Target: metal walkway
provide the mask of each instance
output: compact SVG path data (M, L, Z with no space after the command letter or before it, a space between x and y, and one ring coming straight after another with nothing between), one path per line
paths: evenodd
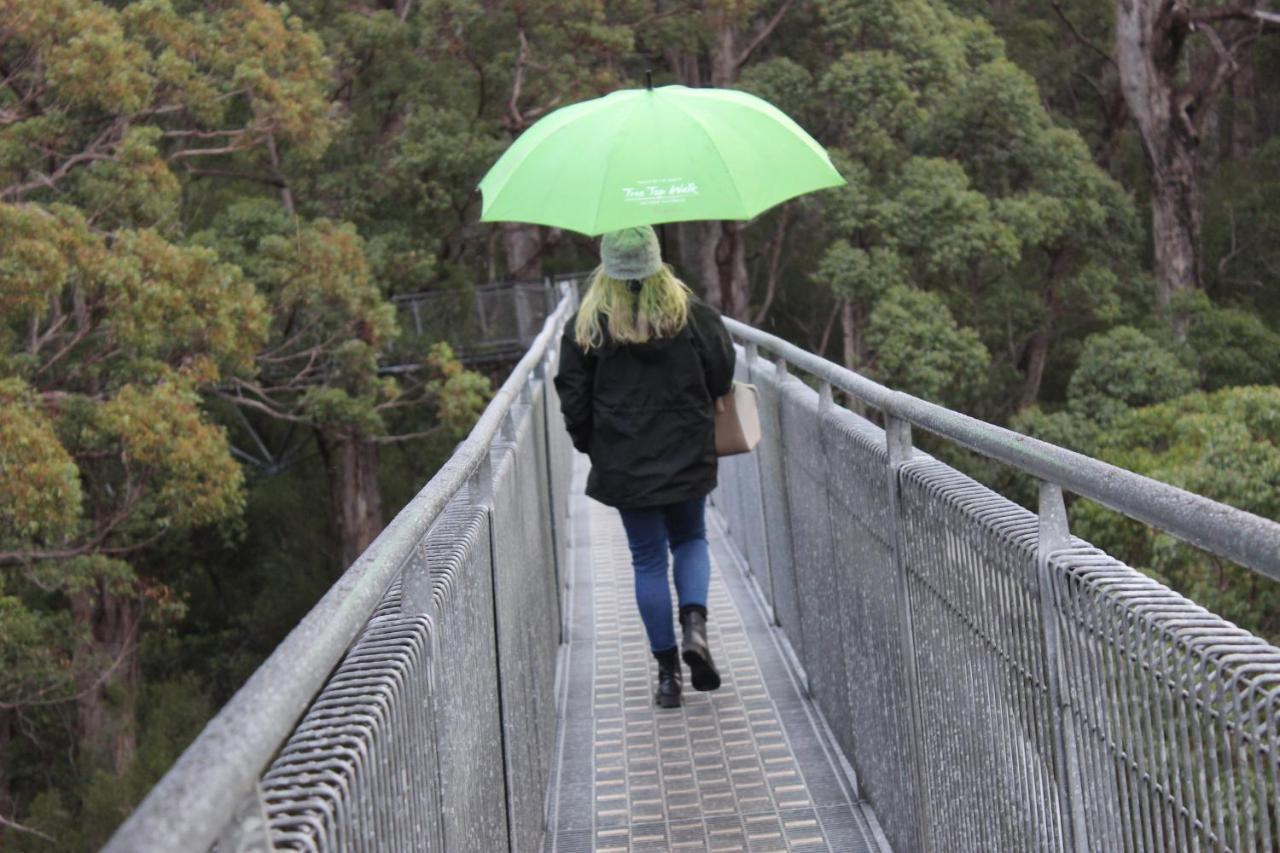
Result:
M651 696L655 671L634 599L630 558L619 514L582 494L587 462L578 457L571 500L570 642L560 705L563 709L550 800L546 853L654 851L863 851L883 849L870 807L858 801L850 771L800 687L714 513L708 519L713 568L709 605L712 648L724 681L719 691L699 694L687 685L682 709L656 709Z
M713 565L710 626L725 684L715 694L688 693L683 709L658 712L649 698L654 671L635 606L626 540L616 513L582 497L585 466L562 427L553 381L560 330L574 307L568 291L459 448L209 724L113 837L104 853L277 850L439 853L733 850L862 851L888 846L907 852L1280 850L1280 651L1070 534L1063 492L1084 497L1280 581L1280 524L892 391L754 328L725 320L741 345L737 376L758 386L764 439L754 453L723 460L710 525ZM916 428L1032 476L1039 484L1039 513L1030 512L912 446ZM837 390L880 412L876 422L837 404Z

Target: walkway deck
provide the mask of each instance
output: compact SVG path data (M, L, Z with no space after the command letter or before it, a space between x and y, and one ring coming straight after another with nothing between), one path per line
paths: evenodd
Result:
M871 851L886 848L869 807L858 800L851 775L788 664L714 512L709 518L713 565L710 601L712 649L724 680L720 691L699 694L687 686L682 709L656 710L651 695L655 670L635 606L629 553L618 513L583 496L586 462L578 457L572 501L570 614L572 633L561 697L564 708L551 793L551 826L545 848L548 853L670 851Z

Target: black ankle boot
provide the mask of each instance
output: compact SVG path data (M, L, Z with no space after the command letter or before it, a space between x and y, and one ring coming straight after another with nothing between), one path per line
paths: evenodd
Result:
M710 653L706 632L706 614L703 608L691 607L681 610L680 619L683 634L682 651L683 660L690 668L692 686L699 691L713 691L719 688L721 680Z
M655 652L654 656L658 663L658 684L655 694L655 701L658 706L664 708L679 708L681 703L682 677L679 658L675 647L665 652Z

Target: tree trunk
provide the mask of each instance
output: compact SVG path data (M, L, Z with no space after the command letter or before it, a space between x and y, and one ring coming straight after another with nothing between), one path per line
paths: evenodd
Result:
M12 780L9 768L13 766L12 759L9 753L13 737L12 718L14 714L11 710L0 708L0 817L16 818L16 811L12 793Z
M1033 333L1027 345L1025 352L1026 369L1025 369L1023 385L1016 408L1019 412L1037 402L1043 376L1049 353L1053 335L1051 325L1047 323Z
M1142 139L1152 174L1152 235L1159 304L1167 317L1173 294L1200 287L1200 229L1198 177L1196 167L1196 151L1199 140L1193 114L1195 105L1190 95L1180 91L1178 79L1184 42L1189 30L1185 17L1185 4L1177 0L1116 0L1116 58L1123 92ZM1174 329L1181 337L1186 329Z
M1166 135L1161 165L1152 169L1152 228L1155 274L1160 287L1158 295L1160 307L1168 315L1172 297L1178 293L1198 288L1200 284L1201 261L1200 256L1201 225L1195 145L1175 131Z
M383 527L382 503L377 474L379 454L377 444L345 432L319 431L318 442L324 461L330 489L333 518L339 541L340 560L344 568L352 564L376 537Z
M542 278L542 235L539 226L521 223L504 223L500 226L506 253L508 275L511 280L530 280Z
M78 733L80 761L85 770L103 769L117 776L123 775L132 765L136 751L137 695L140 683L140 661L138 651L139 624L142 612L142 602L137 596L113 591L104 580L93 580L89 588L71 595L72 614L76 624L87 630L86 641L77 649L75 665L78 700Z
M745 258L745 241L742 234L742 225L738 223L714 221L700 224L699 269L708 303L725 315L737 319L746 319L749 296L749 280Z
M857 318L855 306L849 301L841 301L840 306L840 315L843 343L843 365L851 370L857 370L861 363L861 330Z

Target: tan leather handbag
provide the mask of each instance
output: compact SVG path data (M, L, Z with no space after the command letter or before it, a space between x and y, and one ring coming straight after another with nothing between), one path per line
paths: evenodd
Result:
M734 380L731 392L715 401L715 443L718 457L749 452L760 442L761 436L758 408L758 391L754 385Z

